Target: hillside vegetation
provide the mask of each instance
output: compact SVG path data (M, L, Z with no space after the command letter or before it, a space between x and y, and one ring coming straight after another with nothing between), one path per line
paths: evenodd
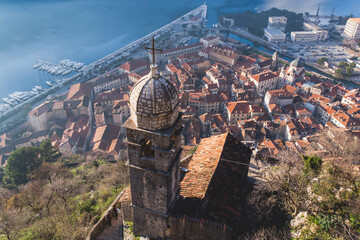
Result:
M360 143L358 139L341 131L334 134L334 139L326 131L320 135L318 141L327 151L308 152L304 155L299 155L293 152L284 152L280 155L278 165L268 165L262 172L263 181L256 185L254 190L248 197L248 202L253 207L259 228L249 235L249 239L360 239L360 174L359 165Z
M101 216L118 194L128 182L128 171L123 162L108 163L100 159L96 160L85 161L83 156L75 155L67 157L60 157L60 154L45 142L39 148L33 147L20 148L12 153L6 166L0 191L0 239L37 239L84 239L91 227Z
M278 155L278 162L274 164L265 164L260 173L259 180L249 189L245 204L244 215L249 225L239 233L242 239L260 240L265 239L360 239L360 171L359 167L360 143L357 138L340 130L332 132L325 130L315 138L313 149L317 149L321 145L321 150L301 153L284 151ZM122 162L110 163L100 159L85 161L84 157L76 155L63 158L45 141L39 148L21 148L12 153L4 173L2 185L0 189L0 239L84 239L91 228L97 221L122 189L128 184L128 169ZM18 164L27 166L19 169Z
M249 32L260 37L264 36L264 32L263 28L266 28L268 23L268 18L271 16L283 16L287 17L287 21L286 32L297 31L303 30L303 24L304 20L302 14L276 8L272 8L266 11L262 11L257 13L252 11L248 11L240 13L230 13L224 17L234 19L234 25L238 27L247 27ZM222 18L219 20L222 21Z

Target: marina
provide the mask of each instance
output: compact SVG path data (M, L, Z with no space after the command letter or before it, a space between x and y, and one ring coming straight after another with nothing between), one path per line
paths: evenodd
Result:
M183 18L189 18L189 16L196 16L197 20L201 26L204 24L207 16L207 5L204 4L178 18L166 25L146 35L110 54L86 66L82 63L76 62L68 59L62 60L57 64L39 60L33 65L33 69L38 70L40 80L51 88L45 89L44 87L36 86L34 87L32 92L36 92L36 94L22 102L8 100L14 104L0 103L0 122L19 112L25 104L34 104L44 100L51 94L53 94L74 83L79 82L84 82L89 80L108 70L116 64L124 57L128 56L136 51L136 49L141 48L153 37L157 40L163 34L174 31L172 30L176 28L181 29L181 26L184 22ZM6 99L13 99L9 97Z
M62 84L63 78L73 73L79 73L85 67L84 63L74 61L67 59L63 59L58 64L50 63L45 61L39 60L35 61L38 62L32 68L39 71L39 77L41 81L51 88L56 86ZM46 90L43 86L36 86L30 91L16 91L10 94L6 97L2 98L3 103L0 103L0 114L5 113L10 110L24 102L40 94Z

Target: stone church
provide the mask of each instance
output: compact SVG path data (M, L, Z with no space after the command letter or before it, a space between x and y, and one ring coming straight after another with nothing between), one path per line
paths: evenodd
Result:
M279 76L279 81L278 88L282 88L285 84L288 85L292 85L303 78L305 74L305 71L303 66L299 58L297 58L291 62L289 67L282 66Z
M179 110L179 99L177 89L167 80L160 75L155 64L152 64L150 73L137 82L131 90L129 103L131 115L125 124L127 138L130 175L130 185L125 191L120 200L121 206L121 213L124 221L133 221L133 235L148 237L152 239L232 239L237 226L244 220L240 218L242 211L240 204L243 197L251 155L251 150L229 133L203 139L193 156L180 161L181 147L182 114Z

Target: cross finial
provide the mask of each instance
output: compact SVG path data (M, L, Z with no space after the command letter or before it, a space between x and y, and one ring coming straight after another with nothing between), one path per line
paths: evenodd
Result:
M152 47L149 47L151 48L145 46L144 49L148 50L152 50L152 63L155 64L155 51L159 51L161 52L164 50L160 49L156 49L155 46L155 41L153 36L152 41Z

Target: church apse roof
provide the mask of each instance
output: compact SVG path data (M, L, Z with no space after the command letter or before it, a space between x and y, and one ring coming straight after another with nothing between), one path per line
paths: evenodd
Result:
M231 225L239 221L241 209L240 204L241 200L244 196L244 191L247 179L248 167L251 155L251 150L241 143L241 141L233 136L229 133L210 137L202 140L187 167L187 171L183 179L180 184L180 196L174 207L173 214L199 217L210 220Z

